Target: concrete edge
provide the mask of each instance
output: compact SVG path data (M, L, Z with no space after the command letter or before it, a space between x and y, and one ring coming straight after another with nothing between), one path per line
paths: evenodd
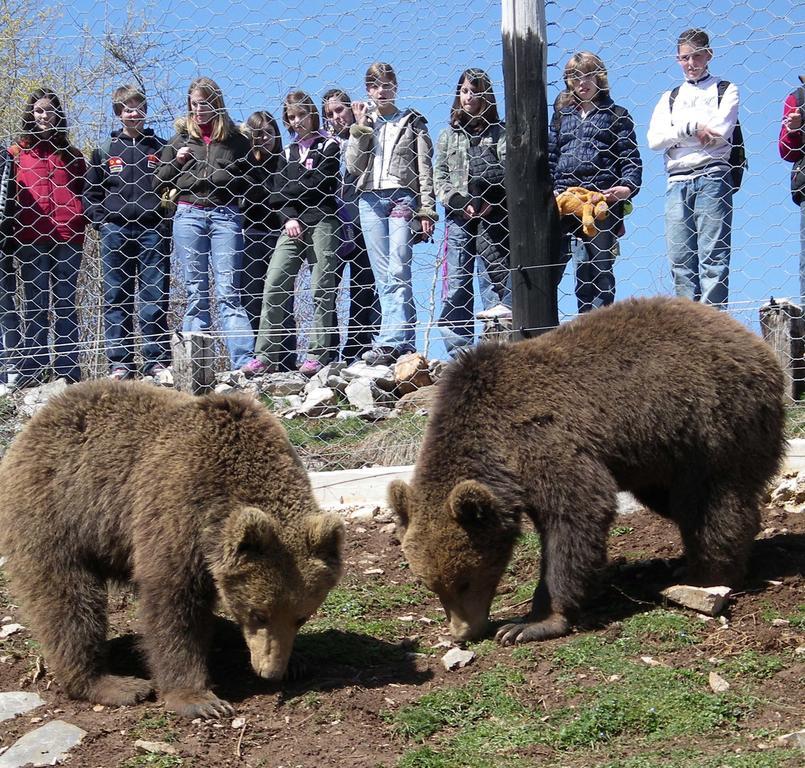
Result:
M331 509L340 507L369 505L387 506L387 486L393 480L398 479L410 481L413 473L413 464L404 466L379 466L353 470L345 470L326 472L313 472L309 475L316 499L322 507ZM789 441L783 464L783 472L797 472L805 470L805 439L794 439Z

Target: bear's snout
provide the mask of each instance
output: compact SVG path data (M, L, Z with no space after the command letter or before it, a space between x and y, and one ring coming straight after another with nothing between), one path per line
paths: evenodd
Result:
M283 678L286 672L293 647L296 631L294 626L290 631L280 633L263 628L252 631L244 630L244 635L249 649L251 665L255 673L262 678L268 680L279 680Z

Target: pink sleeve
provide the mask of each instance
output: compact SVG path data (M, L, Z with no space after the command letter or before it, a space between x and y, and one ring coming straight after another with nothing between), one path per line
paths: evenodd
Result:
M780 156L785 160L791 162L795 162L802 158L805 153L805 147L803 147L803 128L793 131L789 131L786 127L784 121L787 115L797 109L797 101L795 93L789 94L784 103L783 114L783 121L781 124L778 145Z

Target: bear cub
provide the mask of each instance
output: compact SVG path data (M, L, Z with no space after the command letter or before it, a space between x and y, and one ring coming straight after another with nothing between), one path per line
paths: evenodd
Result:
M442 379L410 485L398 480L389 489L390 503L397 515L403 551L414 573L439 596L456 640L476 639L486 632L490 605L519 533L523 514L531 518L542 540L540 578L528 615L499 628L496 638L505 645L564 635L578 616L586 594L606 564L607 534L616 512L616 493L630 490L642 504L679 525L686 557L686 581L702 585L737 584L743 577L752 543L760 524L759 507L764 489L778 468L784 448L783 374L767 344L725 313L684 299L657 298L625 301L587 314L538 338L507 345L482 345L457 360Z
M343 523L337 515L322 513L316 505L307 474L276 418L251 398L214 395L196 397L139 383L97 381L74 385L46 405L24 428L0 463L0 552L5 555L12 588L53 673L70 696L112 706L136 703L157 688L167 708L188 717L229 715L233 708L209 689L207 661L216 602L238 621L246 641L255 673L273 681L285 675L297 630L316 610L340 577L342 566ZM132 582L136 589L151 680L109 675L105 655L107 628L107 582Z

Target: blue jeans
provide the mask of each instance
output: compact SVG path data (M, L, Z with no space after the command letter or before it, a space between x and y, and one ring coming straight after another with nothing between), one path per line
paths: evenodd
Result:
M203 208L180 204L174 216L173 235L177 259L182 268L187 295L187 306L183 321L183 331L188 332L208 332L211 328L209 270L213 272L219 319L233 369L241 367L252 358L254 342L253 333L247 314L241 303L239 287L239 274L243 253L242 216L236 207Z
M0 251L0 383L6 383L8 374L14 367L19 352L20 340L20 318L15 306L15 299L17 284L13 257L10 253Z
M733 190L728 169L696 177L686 181L668 182L666 195L665 216L666 241L676 295L722 307L728 302L729 270L733 205Z
M139 298L139 320L142 339L143 374L147 374L155 364L167 364L170 358L169 337L167 321L169 263L164 238L157 229L147 228L135 223L124 224L104 223L100 229L100 250L104 280L104 315L106 350L111 367L133 369L135 355L134 332L135 296Z
M55 375L73 381L80 381L78 315L76 301L77 282L82 254L82 247L76 244L59 242L40 242L32 244L22 244L14 251L20 266L23 294L21 318L24 328L21 344L20 373L40 376L50 362L49 337L50 326L49 313L52 292L53 328L53 367Z
M575 273L575 291L579 313L588 312L596 308L612 304L615 299L615 287L614 264L618 238L616 233L621 226L622 219L618 216L609 215L602 220L596 222L597 233L590 238L579 231L563 234L561 248L561 263L566 264L572 257Z
M511 293L508 266L508 250L505 243L505 229L501 222L491 223L491 227L483 227L489 223L477 219L469 220L459 216L449 216L446 226L447 248L447 293L443 301L439 322L440 331L448 353L453 356L463 347L473 344L475 328L473 270L477 268L481 302L485 310L500 303L511 307ZM495 226L501 228L499 244L485 236Z
M374 345L402 352L415 350L415 335L416 313L413 296L411 266L413 252L411 240L410 222L414 215L416 196L408 189L396 189L363 192L359 201L360 221L380 301L381 321L379 332Z

